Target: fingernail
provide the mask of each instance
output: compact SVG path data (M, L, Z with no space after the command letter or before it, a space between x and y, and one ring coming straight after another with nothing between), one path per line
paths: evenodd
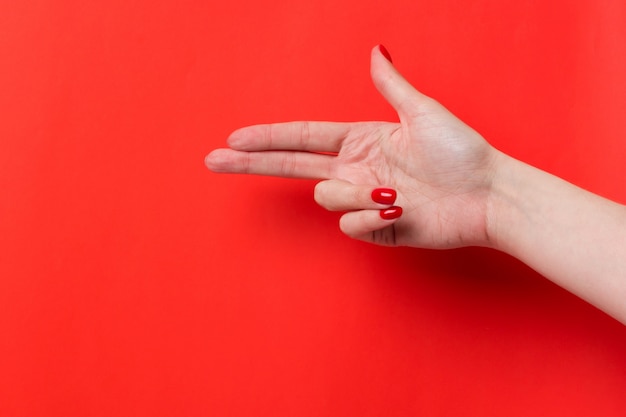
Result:
M396 198L396 191L392 189L386 188L376 188L371 192L371 197L374 202L387 205L391 205L395 202Z
M391 63L393 63L390 53L387 50L382 44L379 44L379 49L382 55Z
M387 209L380 210L380 214L381 218L387 220L391 220L399 218L402 214L402 208L397 206L393 206Z

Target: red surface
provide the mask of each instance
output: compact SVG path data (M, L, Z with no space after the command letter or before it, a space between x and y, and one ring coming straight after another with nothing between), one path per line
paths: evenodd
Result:
M369 50L380 41L389 48L395 63L418 88L440 100L502 150L610 198L626 203L626 121L626 3L622 1L334 1L247 2L114 0L100 1L6 0L0 4L0 416L314 416L329 415L624 416L626 404L626 328L503 254L477 248L445 252L380 248L347 239L337 229L337 214L324 212L312 200L313 182L211 174L203 167L203 156L223 144L228 132L246 124L299 119L362 120L396 118L390 107L378 96L369 79Z

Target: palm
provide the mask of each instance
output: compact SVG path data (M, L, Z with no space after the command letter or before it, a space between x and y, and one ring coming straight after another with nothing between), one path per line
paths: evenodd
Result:
M405 216L393 226L397 244L437 248L461 246L474 243L484 238L484 215L490 166L491 148L478 134L457 119L437 103L431 102L434 113L426 113L403 124L387 123L363 123L353 124L336 159L335 177L356 184L368 184L393 187L398 190L399 205L405 207Z

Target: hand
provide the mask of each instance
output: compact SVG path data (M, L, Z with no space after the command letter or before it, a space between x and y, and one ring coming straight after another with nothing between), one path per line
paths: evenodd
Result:
M211 171L268 175L284 177L326 179L316 186L315 199L322 206L330 210L348 211L341 218L340 227L348 236L374 243L393 246L400 245L429 248L448 248L472 245L489 246L488 221L489 198L499 152L493 148L476 132L459 120L440 104L415 90L376 46L371 53L371 75L375 86L398 113L400 123L374 122L344 123L318 122L298 122L251 126L233 132L228 139L229 149L216 149L207 156L206 164ZM372 198L372 192L382 187L397 191L397 199L377 203Z

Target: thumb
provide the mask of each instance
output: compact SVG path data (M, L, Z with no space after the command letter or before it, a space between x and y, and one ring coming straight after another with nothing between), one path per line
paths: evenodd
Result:
M397 71L392 63L389 54L383 45L378 45L371 51L371 64L370 71L373 82L377 89L399 114L400 118L412 116L419 112L419 108L431 99L418 91Z

